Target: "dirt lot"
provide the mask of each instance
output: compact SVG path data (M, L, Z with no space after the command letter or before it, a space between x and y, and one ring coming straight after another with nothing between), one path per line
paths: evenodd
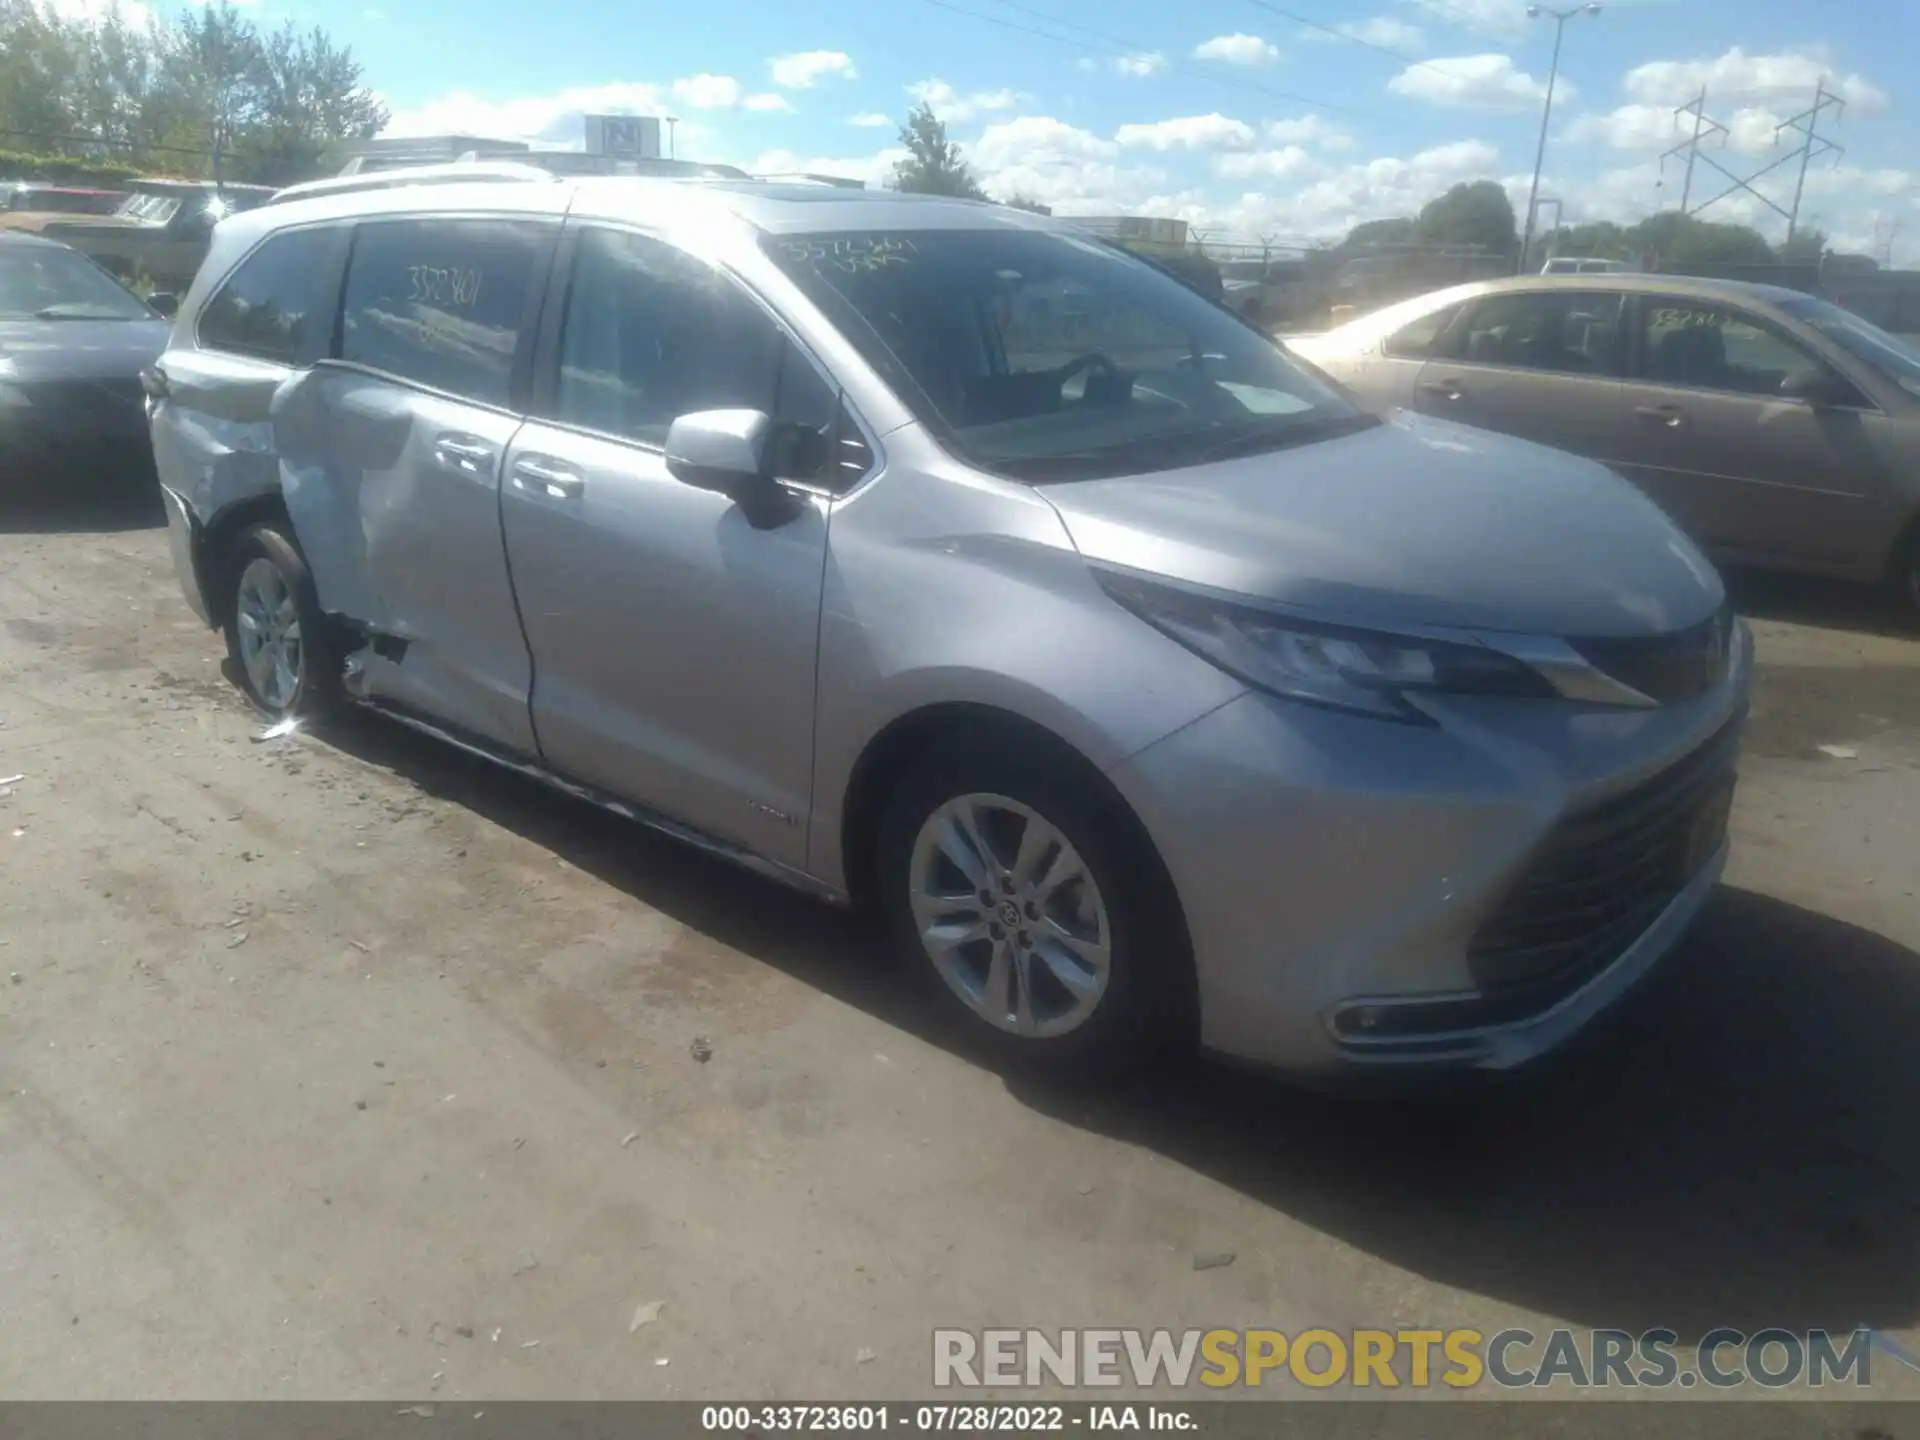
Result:
M1858 597L1815 587L1745 586L1764 659L1727 883L1692 939L1616 1023L1530 1083L1429 1106L1354 1107L1200 1064L1093 1097L1001 1080L948 1046L842 917L370 719L264 745L175 589L163 534L138 515L17 507L0 520L0 777L0 906L0 1396L27 1397L908 1397L927 1394L934 1325L1602 1325L1887 1327L1920 1346L1920 644L1886 634ZM632 1332L636 1306L664 1301L658 1320Z

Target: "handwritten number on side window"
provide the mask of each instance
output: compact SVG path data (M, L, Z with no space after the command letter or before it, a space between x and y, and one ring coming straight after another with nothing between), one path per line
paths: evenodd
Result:
M472 268L421 266L408 266L409 301L447 310L469 310L477 303L484 280L483 272Z

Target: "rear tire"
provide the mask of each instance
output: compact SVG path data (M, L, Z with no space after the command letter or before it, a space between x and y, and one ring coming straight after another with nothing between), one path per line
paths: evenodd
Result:
M309 571L296 544L278 524L262 522L239 534L227 559L224 630L237 681L255 708L269 719L317 718L336 707L341 698L340 659Z
M1191 965L1187 940L1170 884L1132 816L1066 759L1020 736L941 742L908 767L881 818L875 869L890 947L934 1003L1000 1062L1075 1076L1108 1075L1135 1068L1191 1038Z

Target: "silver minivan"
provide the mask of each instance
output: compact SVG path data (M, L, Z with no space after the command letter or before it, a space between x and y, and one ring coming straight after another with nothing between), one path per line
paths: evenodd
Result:
M1558 1044L1625 992L1682 934L1721 872L1751 650L1714 570L1648 499L1594 463L1420 416L1384 418L1168 273L1062 223L988 203L756 182L500 176L337 179L223 223L149 385L152 432L182 584L256 706L273 717L365 705L834 901L871 904L899 957L991 1046L1076 1068L1121 1064L1171 1041L1325 1078L1421 1067L1507 1069Z

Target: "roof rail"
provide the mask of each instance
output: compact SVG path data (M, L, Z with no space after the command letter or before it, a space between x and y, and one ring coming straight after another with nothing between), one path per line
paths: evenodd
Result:
M444 164L429 164L332 177L289 186L275 193L267 203L274 204L315 197L357 193L419 185L474 183L556 183L559 177L537 166L507 162L457 162Z

